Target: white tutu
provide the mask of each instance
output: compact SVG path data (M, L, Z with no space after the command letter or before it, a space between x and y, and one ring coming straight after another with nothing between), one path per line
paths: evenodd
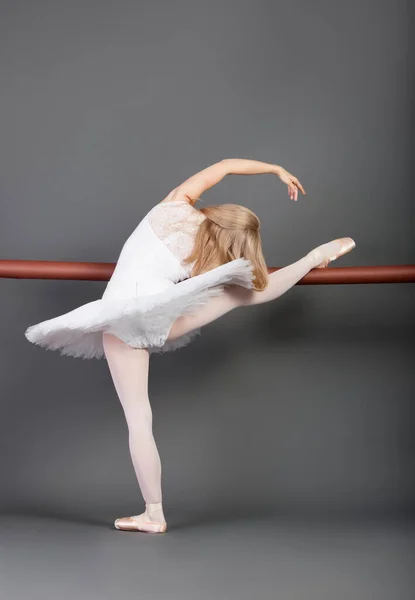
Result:
M252 263L247 259L239 258L197 276L188 278L192 265L183 265L181 259L191 249L197 227L205 216L183 199L157 204L139 224L124 244L115 269L101 299L90 302L59 316L28 327L25 332L26 338L31 342L50 350L59 350L61 354L88 359L105 357L102 340L102 332L112 333L134 348L148 348L149 352L164 352L176 349L188 344L201 330L195 329L175 340L167 340L172 324L178 316L195 311L212 297L222 293L224 284L234 284L252 288L254 275Z

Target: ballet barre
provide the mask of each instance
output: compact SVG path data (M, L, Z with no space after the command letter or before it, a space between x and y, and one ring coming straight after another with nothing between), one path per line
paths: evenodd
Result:
M103 281L109 281L117 263L78 262L0 259L0 278L76 280ZM415 282L415 264L406 264L404 265L364 266L350 267L335 267L330 265L326 268L312 270L295 285L336 284L398 283ZM269 274L283 267L268 267Z

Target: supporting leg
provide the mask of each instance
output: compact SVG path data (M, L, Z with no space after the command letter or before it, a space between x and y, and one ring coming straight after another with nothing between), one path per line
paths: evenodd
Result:
M134 349L112 334L103 333L103 344L106 357L115 388L124 411L129 433L129 447L133 464L140 488L148 510L152 512L152 520L160 522L165 521L161 504L162 500L161 481L161 462L152 431L152 412L148 395L149 353L147 349Z

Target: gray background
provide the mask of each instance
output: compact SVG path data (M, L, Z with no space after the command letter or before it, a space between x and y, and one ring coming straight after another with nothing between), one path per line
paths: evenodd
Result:
M261 217L264 254L269 266L282 266L296 260L317 245L340 236L353 236L358 247L333 266L413 263L413 114L413 16L404 0L303 1L221 0L176 2L3 0L0 13L1 97L0 178L1 193L0 258L46 260L116 262L122 243L147 211L185 178L223 157L244 157L280 164L299 177L308 193L295 204L288 197L285 186L274 176L229 177L203 196L205 203L244 203ZM252 598L256 584L269 585L261 597L274 598L275 565L265 573L258 568L228 588L229 568L252 568L253 556L246 554L235 564L235 548L259 543L257 529L225 545L218 523L232 517L264 519L262 541L273 518L277 539L289 540L277 523L338 519L387 519L400 514L407 530L414 501L413 320L414 287L408 284L297 286L273 303L237 310L204 328L200 337L184 350L151 358L149 388L154 418L154 430L162 461L165 512L172 534L156 537L152 567L164 541L208 523L199 539L226 553L223 577L215 577L218 597ZM1 504L5 513L60 518L55 533L68 522L78 529L65 531L71 540L93 523L107 530L116 516L141 513L142 501L130 461L126 425L105 361L73 359L29 344L23 333L29 325L56 316L101 296L106 282L2 279L1 283L1 387L0 460ZM357 545L369 562L366 597L405 597L410 587L407 553L397 560L410 541L387 537ZM331 595L326 561L336 553L316 554L321 539L301 547L322 558L311 580L307 557L281 555L279 589L285 599ZM201 546L189 544L186 565L169 563L179 598L188 596L180 567L187 568ZM213 598L201 573L210 564L207 555L197 555L202 564L195 598ZM332 589L346 581L352 597L359 598L361 589L346 569ZM385 564L377 553L376 576L370 577L373 547L380 552L384 541ZM148 587L151 597L176 598L168 584L166 590ZM8 546L33 561L30 543ZM270 540L271 548L261 547L266 565L279 542ZM43 599L52 593L43 580L35 589ZM45 562L55 554L42 536ZM29 520L38 537L50 530ZM16 530L13 518L5 528L12 535ZM17 565L9 552L9 575ZM54 570L60 584L67 572Z

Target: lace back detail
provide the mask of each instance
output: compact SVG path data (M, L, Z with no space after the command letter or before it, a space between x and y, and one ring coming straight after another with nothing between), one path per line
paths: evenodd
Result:
M180 262L189 255L193 248L196 235L199 227L205 216L186 201L184 200L176 200L157 204L148 214L148 219L154 232Z

